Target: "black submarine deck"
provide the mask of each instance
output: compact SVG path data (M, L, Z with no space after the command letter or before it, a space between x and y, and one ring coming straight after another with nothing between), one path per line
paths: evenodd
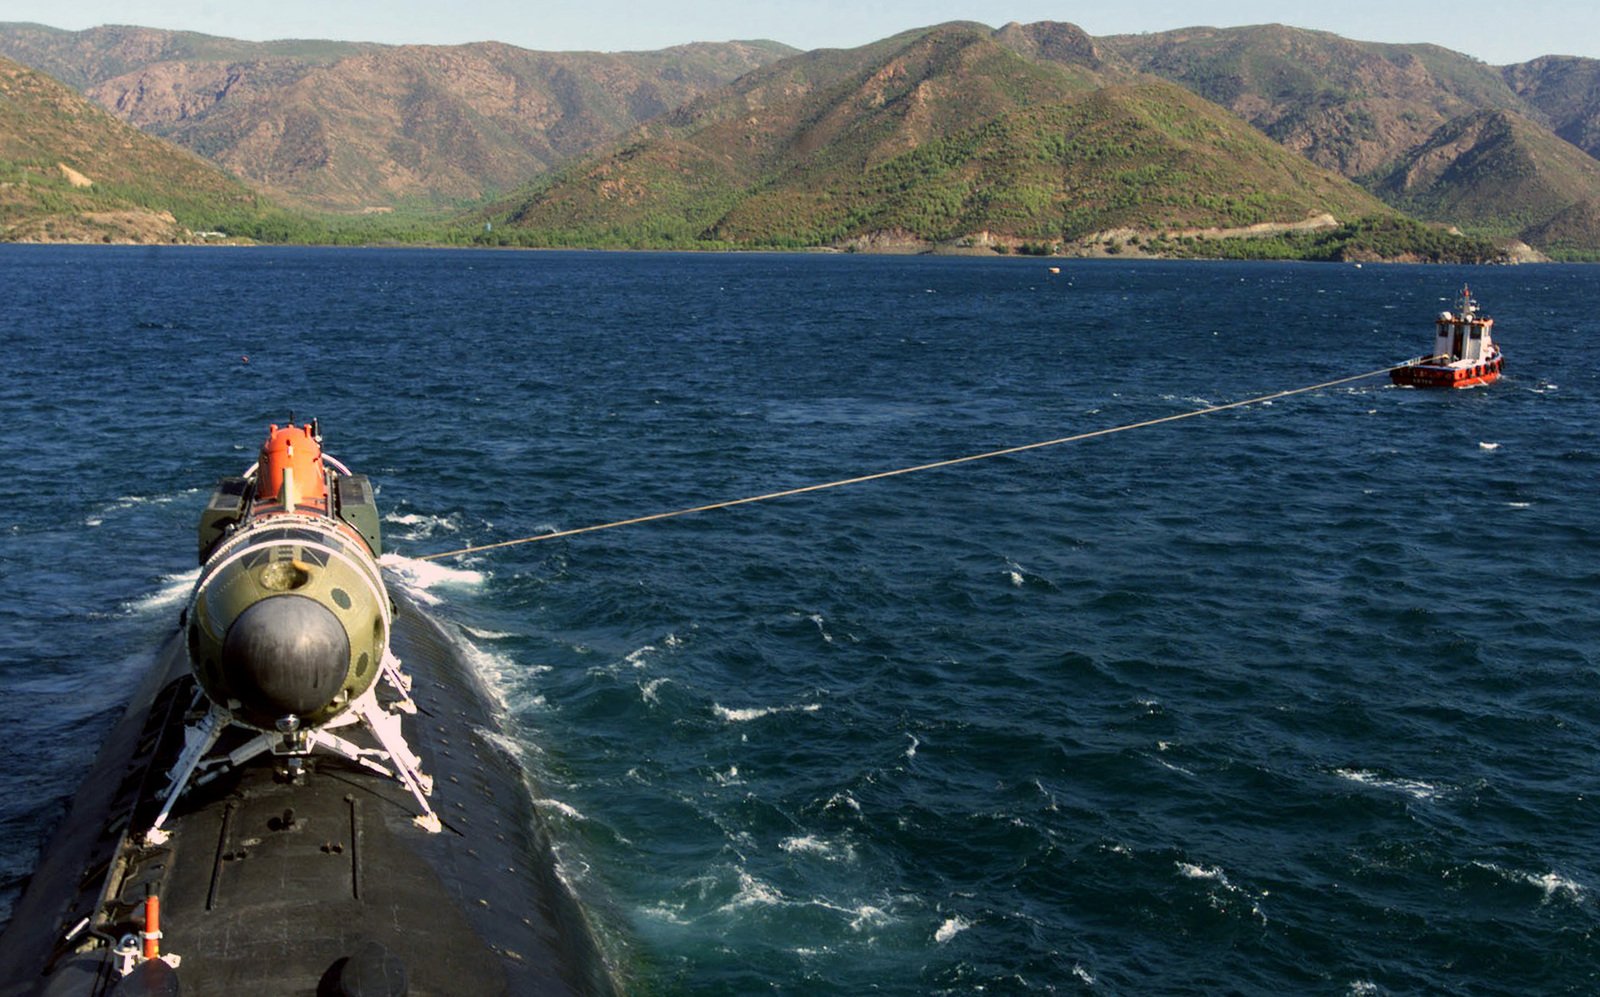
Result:
M557 872L551 846L515 759L498 745L487 693L436 622L402 596L394 620L392 646L410 675L419 712L404 721L406 737L435 781L431 801L445 828L433 834L416 825L417 804L400 782L334 756L312 755L301 778L286 777L281 761L262 756L182 795L166 824L169 840L151 848L139 840L156 813L193 709L193 685L180 639L172 637L99 755L0 938L0 995L163 993L165 967L151 966L125 981L115 970L110 941L144 930L144 898L152 888L160 900L161 951L181 957L174 975L184 995L256 993L294 995L612 994L616 991L585 914Z

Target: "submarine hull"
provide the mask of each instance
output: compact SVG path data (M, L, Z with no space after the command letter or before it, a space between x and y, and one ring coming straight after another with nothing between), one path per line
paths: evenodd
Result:
M497 743L487 692L439 623L399 593L390 644L411 677L421 710L404 718L405 737L434 781L432 805L444 824L440 834L417 827L415 801L398 780L342 757L315 754L303 760L298 775L270 756L257 757L183 793L165 823L165 840L155 845L141 834L157 813L198 701L182 633L168 640L94 764L0 937L0 995L120 993L112 942L143 931L146 894L160 895L160 951L182 958L174 973L184 994L614 994L616 989L584 912L557 873L550 843L517 764Z

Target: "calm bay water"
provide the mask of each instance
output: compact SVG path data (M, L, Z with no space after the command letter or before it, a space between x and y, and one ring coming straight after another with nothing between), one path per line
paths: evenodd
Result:
M570 878L632 990L660 993L1588 993L1600 989L1600 505L1600 367L1591 353L1600 270L1582 267L1478 268L1068 262L1055 277L1037 260L401 251L0 247L1 408L10 441L0 462L0 719L11 762L0 771L0 918L193 579L193 524L213 480L247 466L268 422L320 417L330 451L378 481L396 578L430 597L499 694ZM1375 369L1428 348L1433 318L1465 279L1497 322L1510 373L1490 389L1442 394L1392 388L1381 378L1166 426L802 497L424 565L416 555L763 492L1109 427Z

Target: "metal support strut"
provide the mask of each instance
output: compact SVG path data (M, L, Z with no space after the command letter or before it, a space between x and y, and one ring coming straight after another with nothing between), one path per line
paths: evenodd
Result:
M442 830L442 823L428 799L433 789L433 779L421 771L421 762L404 737L400 712L392 712L380 705L372 688L351 703L348 712L317 728L260 733L224 756L206 759L227 727L237 722L230 711L213 703L201 719L185 729L185 747L168 775L170 780L163 806L142 839L146 846L159 846L170 838L162 827L183 791L191 784L199 785L266 752L297 759L321 749L401 782L412 795L420 811L414 823L433 834ZM382 675L401 697L393 706L396 711L415 713L417 708L409 695L411 679L402 671L399 659L386 651L382 664ZM363 748L328 729L360 722L378 743L379 748Z

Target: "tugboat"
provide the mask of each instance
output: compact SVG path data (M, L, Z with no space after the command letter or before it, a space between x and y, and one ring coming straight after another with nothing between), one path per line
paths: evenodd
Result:
M0 937L0 995L213 994L612 994L617 992L583 912L556 870L551 845L515 761L499 745L489 697L444 630L401 591L390 593L379 565L380 523L371 482L322 452L320 428L314 423L271 427L257 464L220 482L202 513L197 534L201 571L179 621L90 770Z
M1455 311L1442 311L1436 321L1437 332L1433 354L1391 369L1391 379L1395 385L1422 387L1464 388L1489 384L1500 378L1503 367L1503 356L1491 333L1494 320L1481 314L1468 286L1463 285L1458 297Z

